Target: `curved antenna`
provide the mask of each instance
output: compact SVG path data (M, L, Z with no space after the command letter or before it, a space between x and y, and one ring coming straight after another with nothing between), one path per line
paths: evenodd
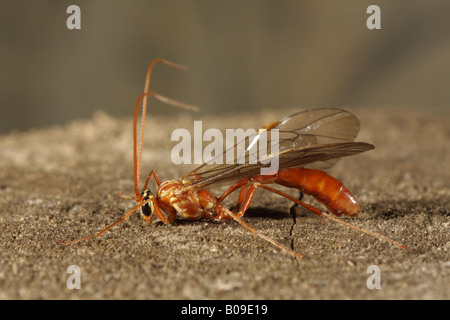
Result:
M199 111L197 107L170 99L153 92L148 92L151 74L153 68L156 63L162 63L172 67L184 70L188 69L181 65L176 64L166 60L160 59L156 59L151 62L147 73L144 91L138 99L135 111L134 122L134 134L133 139L134 143L133 147L134 161L134 186L136 197L135 197L138 202L142 202L142 197L138 189L142 156L144 131L147 106L147 95L167 104L181 108L194 111ZM138 112L142 100L142 111L141 128L139 142L139 152L137 152L137 129L136 131L137 124Z

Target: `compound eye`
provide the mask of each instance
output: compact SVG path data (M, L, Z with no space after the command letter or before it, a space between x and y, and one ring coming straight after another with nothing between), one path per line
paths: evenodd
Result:
M149 202L147 203L141 207L141 212L143 215L148 217L149 216L153 213L152 212L151 202ZM142 197L142 202L144 202L150 199L151 194L152 195L151 191L147 189L141 194L143 198Z
M150 203L147 203L141 207L141 211L143 215L148 217L149 216L150 216L152 212L151 210Z

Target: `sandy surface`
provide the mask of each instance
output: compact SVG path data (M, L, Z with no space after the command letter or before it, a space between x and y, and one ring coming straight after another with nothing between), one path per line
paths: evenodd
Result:
M301 209L291 209L293 203L261 190L244 220L261 232L307 256L299 261L267 243L256 238L235 222L178 221L172 225L165 225L158 221L148 226L136 215L99 238L69 246L56 245L56 241L73 239L97 232L134 206L135 202L117 197L115 193L133 195L132 168L132 123L130 118L117 120L99 112L92 120L75 122L67 125L0 136L0 299L292 299L450 299L450 148L450 112L434 110L360 110L352 110L362 121L362 130L357 140L374 143L376 150L342 160L329 172L343 182L355 195L364 210L358 219L345 219L356 225L388 236L406 245L408 250L404 251L382 241L356 232L326 219L322 221ZM143 171L157 169L163 179L174 179L188 170L170 163L170 151L175 143L170 141L170 133L178 127L192 129L194 116L184 114L166 118L151 118L147 131ZM214 127L222 129L256 127L284 116L289 112L270 111L250 116L212 118L199 116L203 121L203 128ZM66 283L68 277L67 268L75 264L81 269L81 290L68 290ZM381 290L367 289L368 268L373 264L381 269ZM291 194L298 197L298 191L292 189ZM304 198L310 203L317 203L312 199Z

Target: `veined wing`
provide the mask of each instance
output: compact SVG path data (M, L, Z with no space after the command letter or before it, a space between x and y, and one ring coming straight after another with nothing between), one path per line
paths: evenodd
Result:
M334 165L340 158L373 149L373 145L360 142L353 142L359 131L359 121L354 115L347 111L339 109L314 109L296 113L264 126L255 133L239 141L231 148L227 149L224 153L233 152L234 156L234 162L223 164L211 164L205 163L181 178L193 181L191 186L202 187L215 183L234 181L260 173L261 168L269 166L274 157L278 157L278 169L292 167L304 167L325 170ZM260 141L264 147L272 152L261 154ZM218 159L224 159L224 155L220 154L208 163L211 163ZM274 134L273 129L278 129L278 140ZM267 130L265 140L261 137L264 133L263 128Z

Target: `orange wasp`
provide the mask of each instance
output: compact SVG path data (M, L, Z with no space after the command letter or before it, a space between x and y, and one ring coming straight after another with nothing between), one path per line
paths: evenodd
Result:
M184 109L196 110L197 108L148 91L149 82L153 66L157 63L162 63L176 68L185 69L184 67L162 59L155 59L148 69L144 93L137 100L134 118L134 179L135 199L139 204L117 221L98 233L77 240L59 243L70 244L100 236L108 230L129 217L134 212L140 208L142 219L150 224L155 215L164 223L171 223L179 216L186 219L235 220L256 236L269 242L297 258L305 256L297 253L254 229L241 219L249 207L257 189L265 189L289 199L311 211L320 217L324 216L356 230L387 241L401 248L406 247L388 238L345 222L278 190L268 186L269 183L297 189L301 192L312 196L336 216L356 217L361 210L355 198L347 188L339 181L323 171L330 168L341 158L374 149L373 145L366 143L353 141L359 132L359 120L348 111L337 109L314 109L296 113L262 127L256 134L236 143L233 148L237 150L238 145L258 141L262 131L278 130L278 152L267 155L264 163L272 157L278 157L278 170L268 174L261 174L261 168L268 167L259 159L255 164L247 161L236 162L232 164L204 164L179 179L162 182L155 169L149 172L142 191L139 191L139 182L145 121L147 96ZM225 198L239 188L240 192L235 210L231 211L222 204ZM219 198L205 188L221 183L234 183ZM139 149L137 153L137 123L141 102L143 102ZM257 151L247 148L240 156L235 152L235 161L238 157L247 160ZM146 188L152 176L158 187L156 194ZM273 141L269 138L266 143L270 145Z

